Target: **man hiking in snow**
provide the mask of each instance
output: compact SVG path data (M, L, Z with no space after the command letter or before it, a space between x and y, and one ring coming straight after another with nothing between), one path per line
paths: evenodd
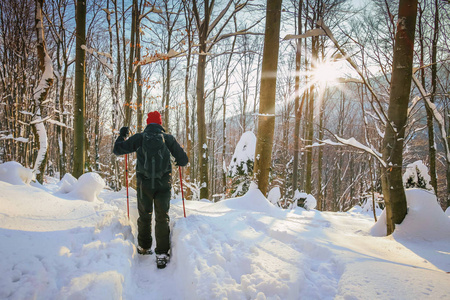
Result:
M158 268L164 268L168 262L170 257L170 240L169 213L171 190L171 174L172 168L170 158L170 154L172 154L178 166L185 166L188 162L188 157L183 149L172 135L166 133L162 125L161 116L159 112L156 111L148 113L147 126L142 133L137 133L127 139L129 132L129 127L121 127L119 136L116 140L113 151L115 155L122 155L134 152L137 152L137 163L136 167L137 181L137 198L139 217L137 221L138 229L138 245L137 249L139 254L152 254L152 238L151 231L153 208L154 206L155 216L156 259Z

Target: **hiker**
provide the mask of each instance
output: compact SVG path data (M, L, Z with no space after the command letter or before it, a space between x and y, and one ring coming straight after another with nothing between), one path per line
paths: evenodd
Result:
M155 230L156 246L155 250L157 265L158 268L164 268L169 261L170 257L170 240L169 213L171 190L171 174L172 168L170 154L172 154L178 166L186 166L188 162L188 158L184 150L172 135L166 133L162 125L161 116L158 111L148 113L147 124L145 130L141 133L137 133L126 139L129 134L129 127L121 127L119 137L116 139L113 151L115 155L122 155L134 152L137 152L137 163L136 167L137 181L137 200L139 216L137 221L138 229L138 244L137 249L138 253L144 255L153 253L151 249L152 243L151 227L152 223L153 206L155 213Z

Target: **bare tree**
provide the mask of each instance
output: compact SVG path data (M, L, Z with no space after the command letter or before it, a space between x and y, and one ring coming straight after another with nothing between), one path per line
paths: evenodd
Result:
M43 0L36 0L36 22L37 44L37 50L39 61L39 68L42 74L39 84L35 89L34 94L34 98L35 110L34 117L32 122L33 128L39 148L35 162L33 172L37 174L36 177L39 182L43 184L43 179L46 161L47 159L47 148L48 146L46 129L45 128L42 117L43 104L53 83L53 71L52 62L47 52L44 31L43 16L43 12L42 8L43 4Z
M205 114L205 85L206 57L213 46L224 37L232 35L223 35L222 32L226 27L233 15L240 11L244 7L246 3L237 3L234 8L230 6L235 2L233 0L229 0L216 18L212 20L215 0L204 0L202 9L197 5L197 0L193 0L192 5L193 13L197 28L199 50L198 55L196 90L197 101L198 143L199 166L200 180L200 198L209 198L209 190L208 186L209 182L208 169L208 153L207 130ZM222 25L217 29L217 33L211 38L213 32L222 20ZM240 34L246 34L244 29ZM227 18L224 17L230 12Z

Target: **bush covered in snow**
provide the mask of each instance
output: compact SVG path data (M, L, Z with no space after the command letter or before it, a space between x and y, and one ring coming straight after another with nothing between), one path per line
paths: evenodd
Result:
M250 131L243 133L236 147L232 158L227 170L228 177L232 178L232 182L231 191L233 197L244 195L249 189L250 184L253 172L254 158L255 151L256 147L256 137L254 133Z
M405 172L403 176L403 181L406 188L419 188L428 190L432 190L432 187L430 183L431 179L428 173L428 169L421 160L419 160L407 165Z
M373 215L373 202L374 202L372 198L374 195L375 201L375 212L377 216L381 214L382 212L383 204L383 200L384 202L382 195L379 193L375 192L374 194L370 193L366 193L362 195L359 201L359 204L354 206L353 208L348 211L351 212L364 214ZM382 205L381 207L379 206Z
M0 180L11 184L18 185L28 184L35 178L32 170L24 167L19 163L14 161L11 161L0 164Z
M293 209L297 207L301 207L308 210L315 209L317 205L317 201L314 196L297 190L296 191L293 198L291 199L282 198L280 189L277 185L269 191L267 199L273 204L279 207L286 209Z
M317 201L313 195L305 193L306 192L301 192L298 190L296 190L294 196L294 200L297 204L297 206L302 207L309 210L314 209L317 207Z

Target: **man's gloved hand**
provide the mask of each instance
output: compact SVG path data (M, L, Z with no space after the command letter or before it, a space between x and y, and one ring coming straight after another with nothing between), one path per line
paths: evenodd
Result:
M129 134L129 127L123 127L120 129L120 133L119 135L124 138L127 138Z

